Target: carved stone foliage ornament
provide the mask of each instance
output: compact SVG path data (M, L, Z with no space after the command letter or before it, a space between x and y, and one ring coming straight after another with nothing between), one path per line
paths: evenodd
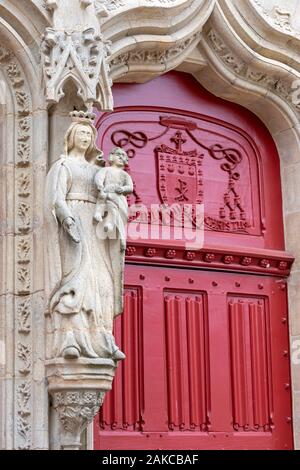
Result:
M289 33L294 35L299 36L299 33L293 29L292 24L291 26L292 15L291 11L288 10L277 5L273 6L273 8L267 8L261 0L252 0L255 6L263 15L267 21L277 28L286 33Z
M111 11L117 10L119 8L126 6L126 0L103 0L108 10ZM171 5L179 1L177 0L144 0L144 2L147 6L147 4L154 6L164 6Z
M56 31L51 28L47 28L43 38L42 51L44 72L44 76L46 87L46 95L49 103L58 102L64 95L64 87L68 80L73 81L76 85L78 90L78 94L86 104L96 103L102 110L111 110L112 106L111 81L109 77L109 69L107 61L109 54L109 42L104 40L103 36L96 33L93 28L87 29L85 31L72 33Z
M81 4L82 8L86 8L92 5L94 5L96 9L96 13L100 16L107 16L107 10L105 6L105 4L107 0L79 0L80 4ZM59 2L61 0L44 0L44 4L46 8L47 9L51 12L52 12L58 8Z
M31 445L31 403L32 345L31 311L32 273L32 208L30 202L30 196L32 192L32 179L30 158L31 154L32 125L31 112L31 100L24 74L18 61L11 51L0 45L0 67L7 79L15 104L15 121L16 137L14 162L15 170L15 225L14 230L16 234L15 241L15 258L16 262L15 269L15 320L17 327L15 333L15 384L14 388L15 398L15 411L16 431L14 446L18 449L29 449Z
M121 7L126 6L126 4L125 0L104 0L106 4L106 6L109 11L113 11L116 10Z
M251 65L249 65L244 61L233 53L216 31L213 29L208 30L207 38L208 42L218 56L226 66L239 76L248 80L255 84L263 86L264 89L268 89L272 92L280 97L290 105L299 116L300 114L300 100L295 98L295 81L299 80L299 77L292 73L288 77L284 78L280 75L275 73L271 75L265 73Z
M145 67L156 67L159 65L163 67L171 68L173 63L183 54L187 54L196 46L199 41L202 33L198 31L190 36L169 47L162 50L158 48L152 49L143 49L120 53L122 54L111 56L110 59L111 75L114 79L123 74L124 68L130 69L131 65L135 71L139 65L144 71Z
M20 446L20 449L30 449L29 439L31 435L31 428L30 419L31 413L29 403L30 405L31 391L31 385L30 381L26 380L19 385L17 389L17 403L18 411L17 424L17 428L18 432L23 439L26 444Z

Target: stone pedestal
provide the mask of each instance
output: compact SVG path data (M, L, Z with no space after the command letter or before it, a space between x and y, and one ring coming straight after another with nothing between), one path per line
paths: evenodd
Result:
M79 450L81 446L81 434L93 420L103 402L106 392L111 389L117 363L110 359L86 359L68 360L61 358L57 359L46 361L46 374L48 382L48 389L50 397L50 450Z

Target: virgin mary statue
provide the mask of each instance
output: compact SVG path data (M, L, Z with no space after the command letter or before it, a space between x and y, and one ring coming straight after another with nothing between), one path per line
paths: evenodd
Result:
M64 152L52 166L47 176L45 205L46 269L47 312L51 319L50 336L52 345L48 354L49 358L63 357L67 359L86 358L113 358L117 361L126 357L116 345L112 334L114 317L123 311L123 283L124 247L117 235L114 239L99 237L94 216L98 193L94 178L100 166L104 166L103 153L95 147L96 131L92 123L95 116L89 113L74 111L71 115L73 121L65 136Z

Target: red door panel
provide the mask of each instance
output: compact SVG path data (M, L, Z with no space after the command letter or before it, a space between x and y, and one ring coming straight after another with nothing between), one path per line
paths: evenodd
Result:
M270 361L271 355L269 338L270 334L270 328L268 310L268 299L261 297L250 298L239 296L230 296L228 300L230 337L230 355L232 386L233 424L235 430L270 430L273 424L273 408L272 385Z
M126 351L126 360L119 369L114 381L114 386L112 391L106 395L101 422L102 428L134 430L140 430L142 425L140 411L143 407L142 398L143 394L140 390L143 381L142 358L143 354L142 334L142 290L139 286L128 287L125 292L125 297L124 304L127 315L122 316L122 322L119 318L115 323L115 335L118 340L118 344L122 344L123 351Z
M228 273L186 270L184 278L181 270L129 265L127 271L126 311L116 323L116 335L128 358L119 368L112 392L108 392L103 408L95 425L95 447L101 449L278 449L292 448L291 416L289 383L288 338L287 324L281 321L287 310L285 285L270 277L239 275Z
M168 429L173 430L207 430L209 426L209 414L210 408L209 404L208 373L209 369L208 331L208 322L207 301L205 293L194 294L193 292L185 292L173 290L165 290L163 294L164 300L165 332L166 345L165 352L165 362L167 374L168 420Z

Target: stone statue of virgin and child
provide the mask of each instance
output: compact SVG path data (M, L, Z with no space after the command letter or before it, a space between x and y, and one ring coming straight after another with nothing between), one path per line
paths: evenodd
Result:
M124 353L117 347L113 334L113 319L123 311L123 279L126 236L126 225L128 214L127 195L133 191L132 179L124 169L127 163L127 154L122 148L114 148L109 157L109 166L105 162L102 151L96 147L96 130L93 124L94 114L74 111L71 115L73 121L66 133L64 143L64 152L52 166L47 176L45 205L46 269L47 312L50 316L50 327L51 347L47 357L68 359L87 358L111 358L117 361L125 358Z

